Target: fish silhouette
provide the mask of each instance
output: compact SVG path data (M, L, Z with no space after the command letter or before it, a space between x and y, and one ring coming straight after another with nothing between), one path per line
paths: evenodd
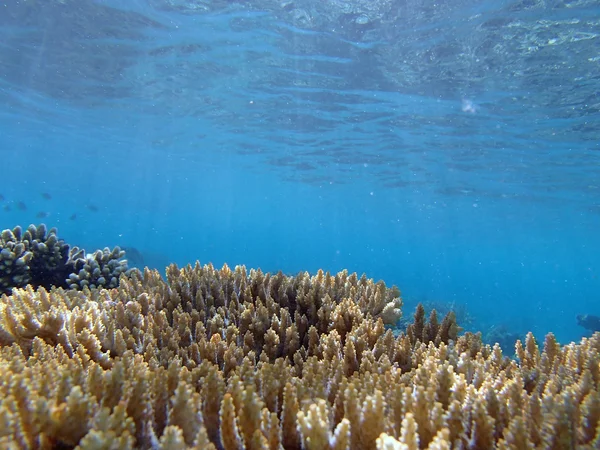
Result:
M583 315L577 315L577 321L578 325L592 332L600 331L600 317L594 315L587 314Z
M129 247L121 247L121 249L125 251L125 256L130 266L139 268L143 268L145 265L143 254L136 248L131 246Z

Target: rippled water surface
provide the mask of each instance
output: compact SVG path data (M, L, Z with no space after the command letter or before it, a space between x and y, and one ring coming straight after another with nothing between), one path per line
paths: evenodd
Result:
M136 245L159 265L194 260L239 263L287 271L349 268L400 286L409 305L422 301L466 304L479 328L502 324L517 332L555 330L562 338L575 339L585 331L576 327L575 314L600 314L600 243L597 230L600 223L600 4L596 1L301 1L127 1L50 0L5 2L0 15L0 148L4 158L4 203L29 205L0 212L2 228L43 220L83 245ZM39 192L52 192L52 199L40 198Z

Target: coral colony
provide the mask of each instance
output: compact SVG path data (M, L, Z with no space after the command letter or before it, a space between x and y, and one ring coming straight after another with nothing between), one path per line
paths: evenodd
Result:
M0 292L10 293L12 288L30 285L47 288L60 287L78 290L84 287L95 288L115 288L118 284L120 275L128 271L127 262L122 259L126 253L116 246L112 251L107 248L88 254L77 247L72 248L56 236L58 231L54 228L48 231L43 223L38 227L30 225L24 233L20 226L10 230L3 230L0 236Z
M402 303L398 289L346 272L335 273L267 274L243 267L169 266L164 277L154 270L128 270L120 249L87 253L68 246L44 226L3 231L0 242L0 285L4 292L0 302L0 448L5 449L354 449L600 449L600 334L561 347L550 333L540 347L532 334L516 345L516 359L504 357L499 346L483 345L479 334L461 334L452 312L440 321L433 311L428 320L420 306L406 332L396 336L391 328L401 317Z

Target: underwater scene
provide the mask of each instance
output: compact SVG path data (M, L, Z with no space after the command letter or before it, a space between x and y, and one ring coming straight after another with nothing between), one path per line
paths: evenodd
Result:
M3 167L0 189L0 449L332 449L600 449L600 3L596 0L244 0L15 0L0 2L0 151Z

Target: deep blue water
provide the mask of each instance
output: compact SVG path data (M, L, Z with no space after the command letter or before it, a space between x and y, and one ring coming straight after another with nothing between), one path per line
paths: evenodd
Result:
M517 333L554 331L562 342L580 338L586 331L576 325L576 314L600 314L600 42L599 2L457 1L440 4L424 1L235 2L169 1L22 1L0 2L0 152L3 164L2 203L11 210L0 210L0 228L44 222L72 244L92 248L117 245L138 247L151 267L194 261L235 264L288 272L349 269L400 286L409 314L417 301L453 303L469 310L477 330L500 324Z

